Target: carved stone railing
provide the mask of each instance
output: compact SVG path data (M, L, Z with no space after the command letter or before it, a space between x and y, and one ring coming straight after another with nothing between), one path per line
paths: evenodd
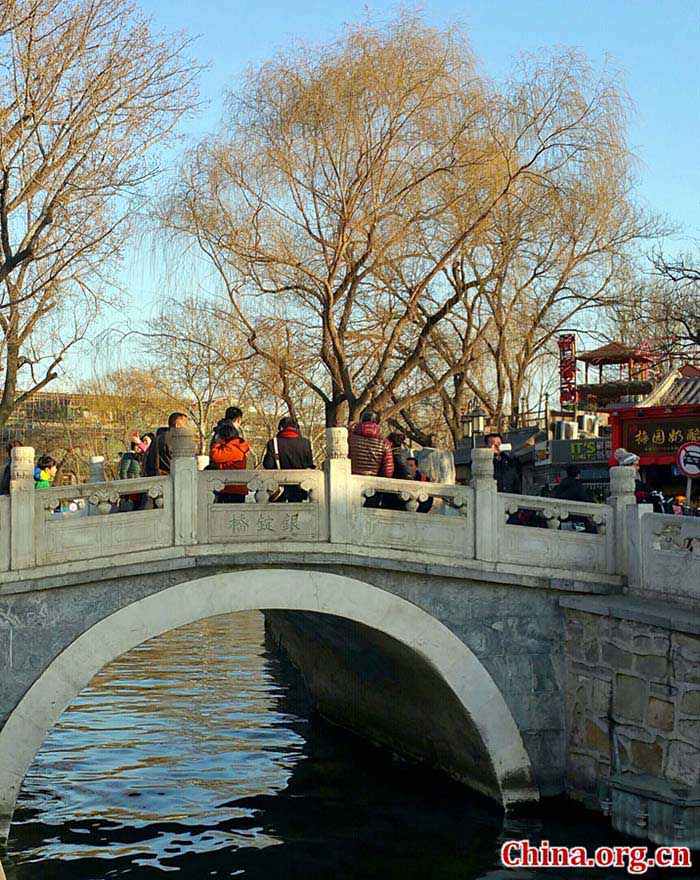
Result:
M700 518L651 513L649 507L647 512L636 518L630 512L630 529L636 564L631 567L629 582L630 591L646 597L663 601L670 598L688 607L700 610Z
M9 496L0 496L0 572L8 571L10 567L10 497Z
M164 477L157 477L55 487L36 491L34 527L35 565L40 566L167 547L173 545L173 496L171 479ZM66 502L78 508L73 511L66 509Z
M615 569L615 536L614 509L609 505L568 501L502 493L498 495L498 539L499 561L526 565L535 563L549 568L612 573Z
M459 559L474 559L473 522L473 492L469 487L366 476L350 476L351 502L351 532L357 542L364 545L455 556ZM392 500L396 506L405 506L404 510L370 506ZM420 512L428 506L430 498L433 503L429 511Z
M635 509L634 474L630 468L611 469L612 496L610 505L580 504L526 496L498 495L493 477L493 455L489 449L472 450L472 482L470 487L352 475L345 429L328 429L328 454L323 470L198 470L193 437L186 429L172 429L169 436L172 460L171 476L104 482L103 461L97 457L90 462L90 483L36 491L33 479L34 450L22 446L12 451L10 498L0 501L0 572L28 572L33 568L170 548L179 555L196 546L266 544L273 549L280 541L391 549L419 560L429 555L460 565L470 559L492 568L501 564L516 565L559 578L576 578L579 573L624 574L641 566L638 550L628 551L627 545L638 543L638 520L627 516ZM220 503L218 497L229 486L242 486L246 500L240 503ZM526 509L544 528L518 526L518 512ZM280 498L283 489L298 486L304 498L288 504L289 490ZM585 532L567 529L573 518L596 527ZM66 511L60 504L77 500L80 510ZM677 540L672 539L673 553L685 552Z
M263 542L294 541L328 541L328 522L324 476L322 471L307 470L243 471L205 471L198 473L198 497L197 501L198 519L197 534L199 543ZM218 503L217 496L228 486L245 487L244 503ZM289 503L278 497L285 486L298 486L307 496L307 500Z

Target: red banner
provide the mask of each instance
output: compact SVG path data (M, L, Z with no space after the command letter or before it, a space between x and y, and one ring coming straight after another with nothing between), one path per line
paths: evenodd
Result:
M560 405L562 409L574 408L578 400L576 361L576 343L575 334L561 334L557 341L560 354L559 374L560 378Z

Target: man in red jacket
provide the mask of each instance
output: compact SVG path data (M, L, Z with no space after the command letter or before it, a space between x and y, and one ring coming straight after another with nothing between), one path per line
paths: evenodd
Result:
M351 470L353 474L379 476L391 478L394 472L393 450L390 441L381 434L378 414L372 410L366 408L361 415L360 422L351 426L349 437L349 454L351 461Z
M361 415L360 422L351 426L349 434L349 456L351 460L351 474L386 477L391 478L394 472L394 462L392 445L389 440L383 437L380 427L378 414L370 409L365 409ZM366 499L364 507L381 507L383 493L377 491L374 496Z

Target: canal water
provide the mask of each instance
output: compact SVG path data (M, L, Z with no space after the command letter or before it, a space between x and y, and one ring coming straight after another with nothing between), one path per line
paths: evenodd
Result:
M551 844L596 846L627 842L594 816L558 803L536 819L505 821L490 805L437 773L412 766L330 725L314 715L300 676L265 638L262 614L246 613L213 618L154 639L122 657L103 670L60 719L37 756L25 780L7 849L0 853L9 880L101 880L105 878L221 878L362 880L366 878L524 880L628 876L622 871L503 870L498 850L505 839L549 839ZM699 876L692 870L645 874L649 878Z

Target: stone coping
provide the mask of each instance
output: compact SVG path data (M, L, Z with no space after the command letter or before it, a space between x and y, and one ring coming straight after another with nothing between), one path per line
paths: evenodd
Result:
M369 552L366 548L350 545L293 542L283 549L271 551L256 544L223 544L179 546L116 556L104 557L14 572L4 572L0 577L0 596L77 585L90 581L99 581L199 567L296 564L302 566L321 565L363 566L368 568L425 574L431 576L490 582L505 585L569 592L604 594L616 593L621 590L622 579L618 576L582 572L575 580L569 573L554 569L543 572L541 568L534 570L528 566L467 560L460 564L452 558L423 556L423 561L416 561L405 551L375 548Z
M581 595L579 596L564 596L559 601L560 607L586 612L591 614L638 622L663 629L692 634L700 634L700 616L697 612L678 606L671 605L667 602L660 602L643 599L629 595L601 596Z
M700 786L686 786L669 782L656 776L632 773L619 773L610 776L610 787L619 791L632 793L653 800L681 806L691 807L700 806Z

